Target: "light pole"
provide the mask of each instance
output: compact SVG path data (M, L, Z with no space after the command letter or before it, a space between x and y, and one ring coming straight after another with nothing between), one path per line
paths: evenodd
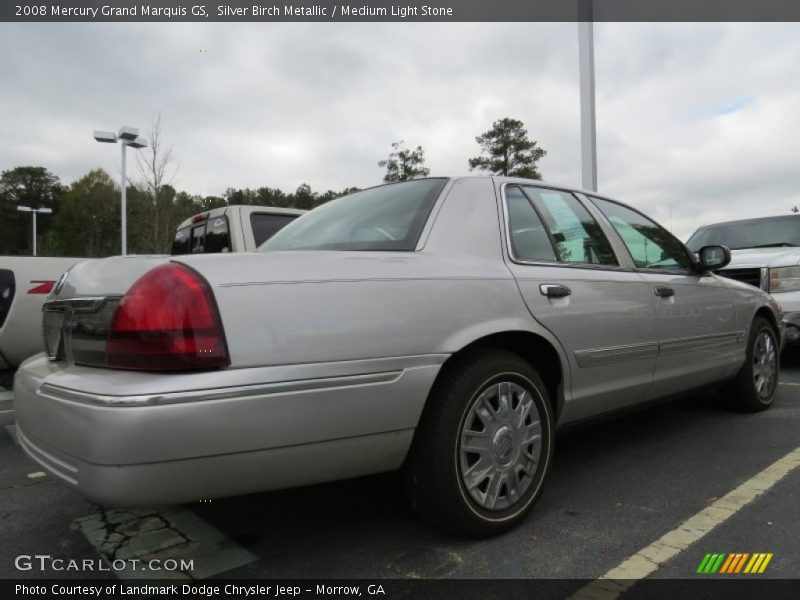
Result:
M23 212L31 212L33 215L33 220L32 224L33 228L33 256L37 256L37 213L52 214L52 209L48 208L41 207L37 209L31 207L18 205L16 210Z
M597 191L596 125L595 116L595 85L594 62L593 21L593 5L592 0L579 0L579 73L580 95L581 137L582 188L592 191Z
M127 255L127 231L126 208L126 190L127 186L126 167L126 148L129 146L136 149L146 147L148 144L147 140L139 137L139 129L127 126L122 126L116 134L106 131L94 131L94 139L99 142L104 143L121 143L121 255Z

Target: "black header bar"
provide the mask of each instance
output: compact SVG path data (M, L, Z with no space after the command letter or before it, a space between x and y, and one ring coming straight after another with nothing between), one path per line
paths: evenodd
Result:
M351 2L339 0L230 0L226 2L167 0L134 1L48 0L33 2L29 0L4 0L0 5L0 21L11 22L349 22L571 22L578 21L619 22L745 22L800 21L800 3L796 0L421 0L355 0Z

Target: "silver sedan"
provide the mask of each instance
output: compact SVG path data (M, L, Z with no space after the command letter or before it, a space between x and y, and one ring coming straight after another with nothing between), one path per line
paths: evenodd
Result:
M768 293L713 274L731 259L727 248L709 245L693 255L670 233L636 209L598 195L520 178L463 177L422 179L368 189L327 203L294 221L253 253L170 257L118 257L75 265L44 307L45 354L29 358L16 375L15 398L20 444L42 467L93 500L111 505L174 503L310 484L403 468L410 498L419 512L449 530L475 535L497 534L521 520L540 495L553 457L555 428L710 386L720 387L729 403L749 412L769 408L776 391L782 333L780 311Z

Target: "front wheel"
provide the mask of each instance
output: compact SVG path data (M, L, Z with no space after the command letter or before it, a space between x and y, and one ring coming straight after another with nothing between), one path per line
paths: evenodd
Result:
M756 317L752 324L746 351L746 360L735 378L724 387L722 392L736 408L751 412L765 410L772 405L777 390L780 361L780 353L776 334L771 324L765 319L761 317Z
M519 356L508 351L487 349L474 352L447 366L432 390L418 428L405 470L407 488L416 509L435 524L458 534L489 536L508 530L521 520L539 497L553 455L553 417L547 390L535 369Z

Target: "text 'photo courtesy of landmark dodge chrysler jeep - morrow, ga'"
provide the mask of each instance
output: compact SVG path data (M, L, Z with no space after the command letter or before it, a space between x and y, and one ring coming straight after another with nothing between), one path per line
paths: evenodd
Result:
M770 407L776 391L782 334L780 310L768 294L751 286L712 274L731 258L726 247L708 246L695 255L670 233L634 209L605 198L536 181L501 177L425 178L372 188L329 202L296 219L253 253L96 260L75 266L43 312L47 352L26 360L15 377L15 405L19 441L28 454L47 470L98 503L121 506L174 503L310 484L402 468L412 503L422 514L448 530L475 535L497 534L521 520L539 495L552 462L555 428L716 383L726 385L725 398L751 412Z

